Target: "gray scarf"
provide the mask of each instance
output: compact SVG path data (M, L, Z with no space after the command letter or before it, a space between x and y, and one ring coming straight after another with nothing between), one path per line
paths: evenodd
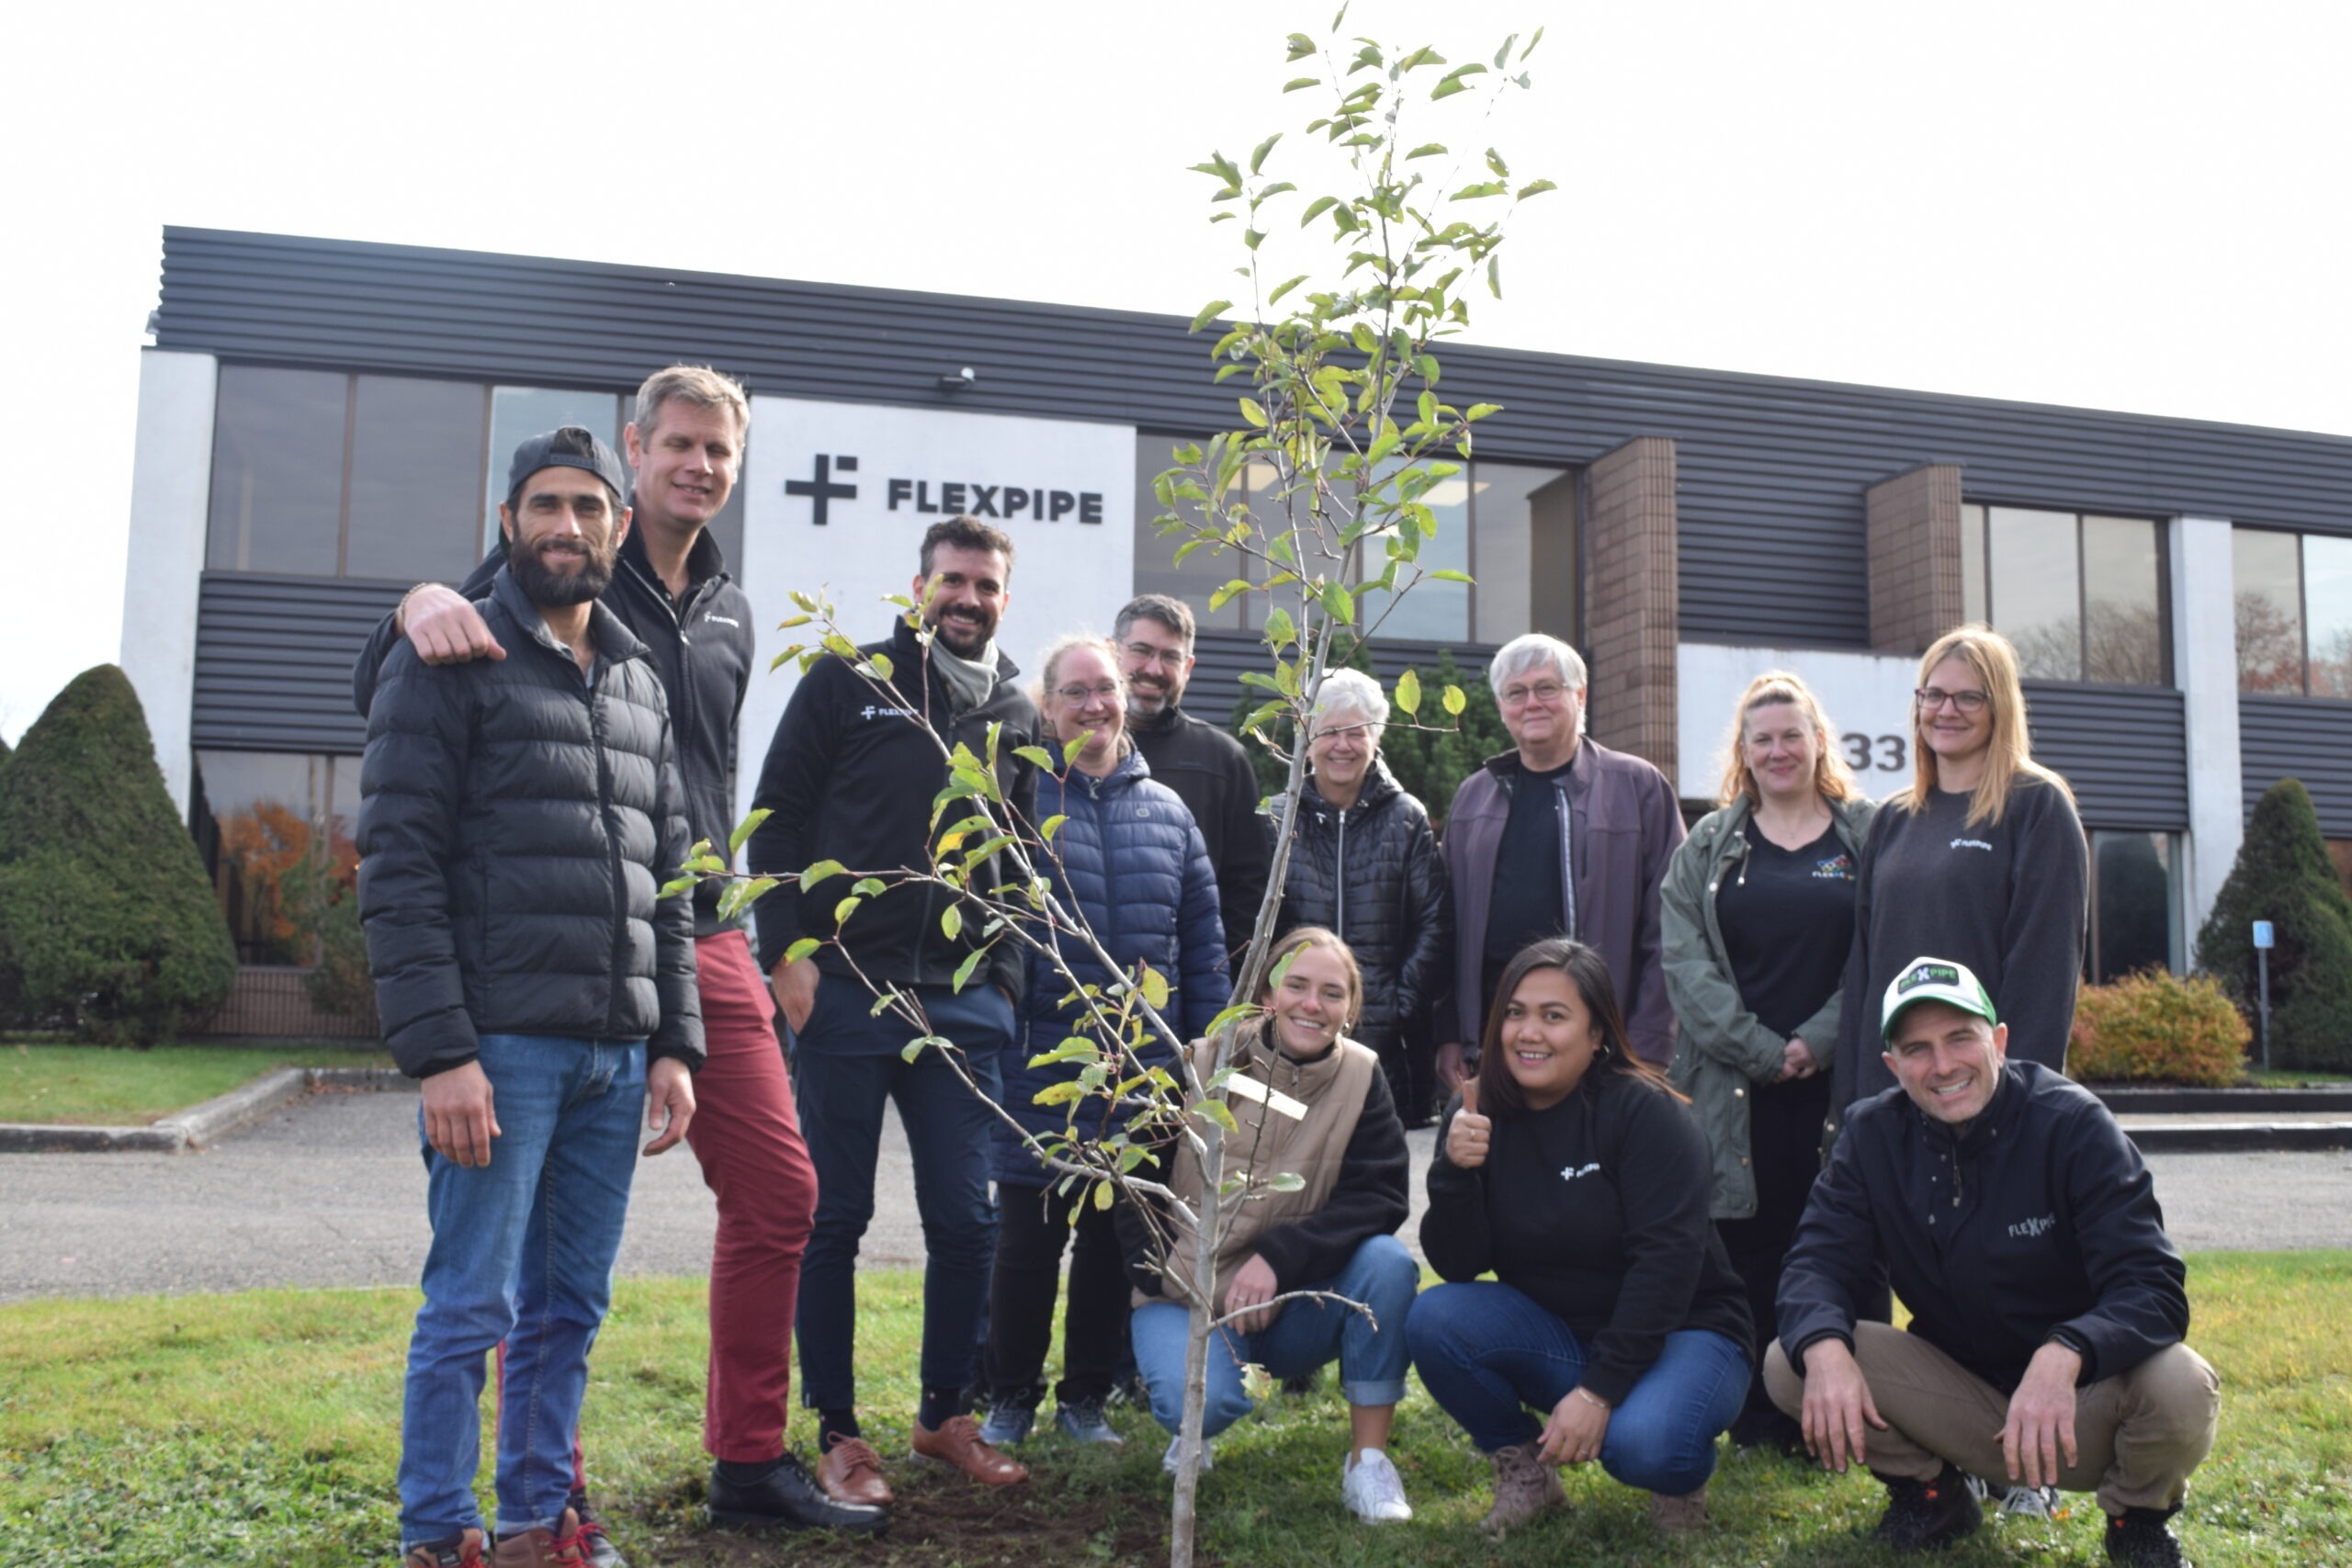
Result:
M987 701L998 682L996 645L992 639L983 647L977 660L966 660L954 652L935 634L929 648L933 666L942 676L963 711L970 711Z

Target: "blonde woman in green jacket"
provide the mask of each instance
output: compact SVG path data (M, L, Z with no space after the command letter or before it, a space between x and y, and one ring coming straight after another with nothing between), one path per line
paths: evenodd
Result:
M1781 1268L1817 1170L1848 956L1853 942L1857 865L1877 807L1861 795L1818 701L1797 675L1773 671L1754 679L1736 705L1718 809L1702 818L1676 854L1661 889L1665 988L1679 1025L1671 1078L1689 1096L1712 1148L1711 1214L1748 1293L1757 1333L1755 1367L1770 1339ZM1758 1378L1731 1435L1739 1444L1799 1442L1793 1425L1773 1406Z

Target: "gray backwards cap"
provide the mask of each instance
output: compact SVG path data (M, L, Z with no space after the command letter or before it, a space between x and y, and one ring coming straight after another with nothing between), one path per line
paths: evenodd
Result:
M1891 1041L1898 1017L1912 1005L1924 1001L1939 1001L1997 1025L1998 1021L1993 1000L1973 973L1956 962L1923 955L1906 965L1889 985L1883 998L1882 1037Z
M525 439L515 449L510 467L506 504L512 506L531 475L551 467L569 467L590 472L610 487L616 503L625 502L628 493L627 473L617 455L593 433L578 426L567 426Z

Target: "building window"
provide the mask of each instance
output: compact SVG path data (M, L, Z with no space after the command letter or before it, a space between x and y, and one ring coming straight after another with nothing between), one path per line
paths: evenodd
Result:
M2139 969L2181 967L2176 843L2172 834L2097 829L2089 833L2094 886L2088 949L2090 978L2097 983L2111 982Z
M1561 469L1476 461L1426 492L1438 529L1419 551L1418 563L1424 570L1452 570L1467 573L1473 583L1424 581L1390 607L1388 596L1376 591L1362 596L1357 619L1381 641L1502 642L1532 628L1539 604L1549 617L1576 602L1574 475ZM1174 463L1170 453L1185 437L1138 434L1135 592L1166 593L1187 602L1203 629L1250 630L1263 626L1263 596L1240 593L1212 613L1209 601L1227 581L1262 580L1263 567L1229 550L1193 549L1180 566L1171 558L1191 535L1160 536L1153 523L1163 512L1151 481ZM1262 525L1281 515L1271 464L1247 464L1240 485ZM1371 576L1385 558L1377 540L1367 541L1361 574ZM1573 616L1568 626L1542 626L1541 629L1573 637ZM1551 562L1539 595L1536 567ZM1199 509L1188 503L1181 510L1197 519Z
M1962 617L1995 626L2018 648L2022 673L2029 679L2163 686L2171 683L2162 530L2153 520L1969 503L1962 508Z
M355 840L359 794L360 758L306 754L198 750L192 802L195 835L243 964L307 966L317 962L319 918L329 886L354 884L357 860Z
M2233 604L2239 691L2246 694L2352 698L2352 538L2241 527L2233 529Z

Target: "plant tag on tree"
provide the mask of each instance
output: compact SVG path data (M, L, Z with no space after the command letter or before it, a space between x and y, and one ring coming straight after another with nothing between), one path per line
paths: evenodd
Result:
M1305 1103L1245 1076L1238 1076L1228 1081L1226 1087L1229 1091L1257 1102L1295 1121L1303 1120L1308 1109Z

